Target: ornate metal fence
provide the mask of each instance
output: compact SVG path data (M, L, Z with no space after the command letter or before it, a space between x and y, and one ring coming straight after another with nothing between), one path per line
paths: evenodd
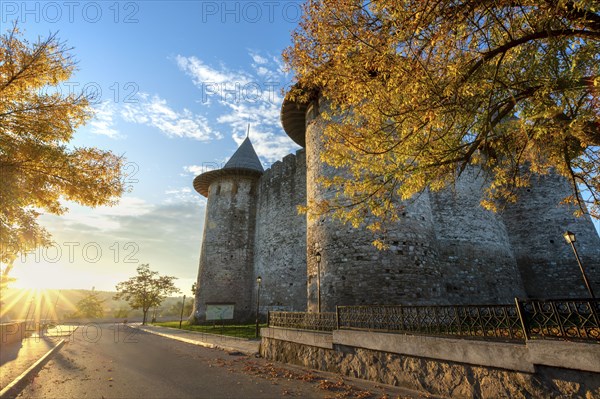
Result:
M269 327L280 327L320 331L332 331L336 329L336 313L332 312L317 313L299 312L283 312L276 311L268 313L268 323Z
M552 300L534 300L516 301L518 309L521 315L527 338L589 339L600 340L600 299L554 299Z
M485 306L344 306L338 307L338 324L340 329L355 329L424 334L429 335L461 337L476 337L508 340L525 339L516 307L509 305L487 305Z
M318 313L296 312L269 312L269 326L321 331L332 331L336 329L352 329L454 337L522 341L526 339L567 339L600 340L600 299L516 300L514 305L417 306L389 305L359 306L338 306L336 312Z

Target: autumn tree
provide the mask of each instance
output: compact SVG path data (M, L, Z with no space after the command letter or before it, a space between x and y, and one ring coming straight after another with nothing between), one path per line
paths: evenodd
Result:
M84 298L78 301L76 305L76 312L67 317L80 318L102 318L104 315L103 303L106 301L99 298L100 293L92 291L85 294Z
M148 310L153 307L158 307L167 296L181 291L173 284L177 277L167 276L161 276L155 271L150 270L149 264L143 264L137 267L137 275L128 279L128 280L117 284L116 288L117 292L113 299L123 299L127 301L132 309L141 309L143 313L143 324L146 324Z
M68 211L61 200L70 200L86 206L113 205L125 190L122 175L123 158L107 151L89 147L77 147L70 144L77 128L83 125L93 114L88 98L82 94L65 93L58 86L69 79L75 70L76 64L68 48L53 34L32 44L23 39L16 26L11 31L0 36L0 263L5 265L0 277L3 285L9 280L8 274L17 255L49 243L51 235L36 221L41 212L59 215Z
M166 312L166 314L180 316L181 312L181 302L177 302L172 304ZM187 316L191 314L193 310L193 300L187 300L184 305L183 314Z
M320 99L320 111L328 124L324 132L325 162L348 172L320 183L342 186L340 198L334 202L310 205L313 211L331 211L344 220L359 224L368 210L381 218L394 218L396 199L406 199L426 189L438 190L453 184L466 168L473 166L486 172L490 181L482 204L490 210L517 200L518 189L528 186L533 174L559 173L572 184L572 195L564 200L578 205L579 213L589 211L595 217L600 216L600 75L600 2L579 0L513 1L498 0L464 1L381 0L377 1L339 0L335 1L307 1L301 22L293 34L293 45L284 52L284 58L299 82L288 94L290 100L305 102ZM378 221L369 225L377 231Z

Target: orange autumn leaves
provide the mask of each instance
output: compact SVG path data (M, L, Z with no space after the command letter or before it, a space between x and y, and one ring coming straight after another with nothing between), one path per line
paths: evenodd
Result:
M325 120L323 161L345 171L337 176L322 179L321 183L342 188L336 201L309 205L315 213L331 211L342 220L358 225L371 215L366 226L378 231L382 221L397 218L397 200L409 198L426 189L438 190L454 183L464 168L474 166L486 171L490 182L481 205L494 210L509 202L517 201L519 188L528 186L533 174L560 173L572 183L573 193L563 201L578 204L579 212L600 216L600 99L600 22L599 3L586 1L515 2L507 1L440 1L434 2L385 0L370 2L339 0L330 2L310 1L305 4L305 14L293 36L293 43L284 53L284 58L298 80L297 87L319 92L322 116ZM307 91L293 89L288 96L299 101L306 101Z

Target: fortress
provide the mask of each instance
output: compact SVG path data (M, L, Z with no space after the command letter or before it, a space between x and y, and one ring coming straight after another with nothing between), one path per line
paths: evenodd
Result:
M323 120L319 115L319 102L301 104L286 100L282 106L281 119L284 130L302 149L273 164L270 169L264 170L248 137L223 168L203 173L194 179L194 189L207 198L206 213L196 295L191 320L198 322L217 319L249 320L255 316L258 290L256 277L261 276L260 295L260 314L269 310L316 311L334 311L336 305L385 304L478 304L513 303L515 298L583 298L589 296L571 247L562 238L566 229L576 234L576 246L594 291L600 294L600 240L588 216L575 218L572 206L558 205L560 200L569 194L570 186L561 176L541 176L520 194L519 201L498 214L485 210L479 204L485 182L476 170L466 170L456 186L437 193L426 192L405 203L401 219L387 229L389 249L380 251L371 244L374 238L369 230L353 228L327 218L308 218L296 209L310 200L333 198L336 189L322 187L317 182L317 177L339 172L321 161Z

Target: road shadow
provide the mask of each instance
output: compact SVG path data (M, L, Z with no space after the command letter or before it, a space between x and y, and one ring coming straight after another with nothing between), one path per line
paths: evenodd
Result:
M0 366L1 366L17 358L19 353L23 346L23 343L20 339L19 341L10 343L4 343L0 344Z

